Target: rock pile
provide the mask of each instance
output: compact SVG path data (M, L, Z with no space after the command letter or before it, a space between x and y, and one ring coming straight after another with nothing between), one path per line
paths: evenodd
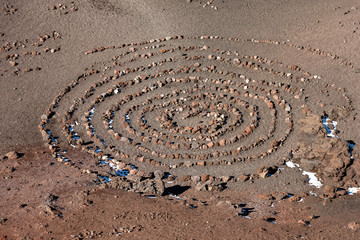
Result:
M4 4L4 6L2 8L3 14L6 15L13 15L17 10L17 8L9 4Z
M71 12L75 12L78 11L78 7L76 5L74 1L70 1L63 3L59 3L55 5L48 7L48 10L55 11L59 11L61 15L62 14L68 14L71 10Z

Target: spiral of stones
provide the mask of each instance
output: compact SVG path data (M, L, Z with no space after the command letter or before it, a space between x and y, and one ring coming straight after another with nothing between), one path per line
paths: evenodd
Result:
M217 167L229 168L235 182L243 164L260 161L269 158L284 146L294 130L294 115L298 115L300 110L304 112L311 111L304 101L308 94L307 84L318 77L297 66L259 56L250 56L235 50L219 49L224 43L269 44L275 46L290 47L338 60L342 65L353 66L349 63L335 55L318 50L275 41L204 36L194 37L173 36L166 38L99 48L90 50L87 54L109 51L116 54L110 60L95 64L68 85L51 103L39 126L41 132L49 148L58 160L72 165L71 161L63 153L63 149L70 145L92 154L101 161L107 161L117 169L126 169L132 173L160 169L176 175L201 175L205 169L214 168L209 174L215 179L222 179L222 171L217 175ZM327 91L341 92L344 90L331 85L326 85ZM343 92L344 103L351 106L351 99ZM292 149L290 145L281 151L282 155Z

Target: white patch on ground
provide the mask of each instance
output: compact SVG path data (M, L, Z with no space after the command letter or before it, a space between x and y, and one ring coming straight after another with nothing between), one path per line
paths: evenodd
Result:
M327 132L327 136L330 137L334 137L338 138L339 137L335 135L335 133L338 122L330 120L326 114L326 116L322 118L322 122L325 127ZM330 129L330 125L331 127L333 129Z
M176 199L183 200L182 198L176 195L171 195L173 194L169 195L171 197Z
M302 171L302 175L307 175L309 176L308 181L309 181L309 185L314 186L317 188L321 188L323 185L316 176L316 174L312 172L303 171L302 170L300 167L300 165L292 162L293 161L287 161L286 164L288 167L293 168L297 167L300 171Z
M352 195L360 192L360 188L353 187L349 187L351 188L348 188L347 194L350 195Z
M314 196L318 197L318 195L317 194L312 192L311 190L309 193Z
M316 187L317 188L321 188L323 185L316 176L316 174L311 172L303 171L302 174L304 175L308 175L309 177L308 182L309 180L309 184Z
M156 196L150 195L145 195L145 197L152 199L158 198Z
M287 161L286 164L288 167L292 168L299 167L299 164L296 164L291 161Z

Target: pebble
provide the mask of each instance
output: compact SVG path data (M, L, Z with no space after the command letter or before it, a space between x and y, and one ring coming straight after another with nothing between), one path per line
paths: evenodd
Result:
M7 220L8 222L8 219L6 218L2 218L1 216L0 221L0 225L4 224Z
M199 146L200 145L196 142L193 142L191 145L191 146L193 149L197 149Z
M352 221L354 222L349 222L347 226L350 230L355 231L356 231L360 229L360 223L358 222Z
M311 225L310 224L309 222L301 219L297 221L299 222L297 223L307 226Z

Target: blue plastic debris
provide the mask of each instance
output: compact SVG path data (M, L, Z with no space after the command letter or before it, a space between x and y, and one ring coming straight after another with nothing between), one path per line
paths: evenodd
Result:
M119 170L115 171L116 175L119 176L126 177L129 173L129 171L127 170Z
M108 177L104 176L99 176L99 178L105 180L105 183L107 183L111 181L112 180Z

